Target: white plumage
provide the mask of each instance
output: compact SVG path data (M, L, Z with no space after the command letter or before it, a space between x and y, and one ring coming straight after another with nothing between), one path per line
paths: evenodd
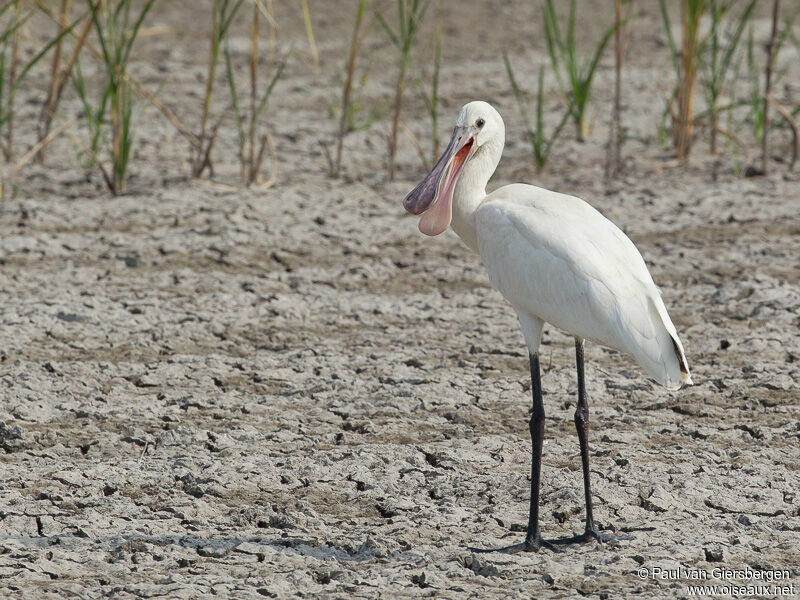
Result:
M584 339L589 339L632 355L650 377L673 391L692 382L683 347L643 258L629 238L616 226L581 199L524 184L507 185L487 195L484 188L502 156L505 134L504 122L496 110L484 102L472 102L461 108L450 144L429 175L405 198L404 205L409 212L420 215L419 230L428 235L438 235L451 226L467 245L479 253L492 283L515 308L530 352L532 411L529 426L532 444L531 499L526 542L500 549L507 552L555 548L554 544L609 539L594 522L590 478L588 439L589 411L584 372ZM538 352L545 321L575 336L578 389L575 422L580 444L586 504L586 524L584 534L549 542L542 539L539 527L539 488L545 417Z
M486 102L472 102L461 108L451 144L430 175L405 200L407 210L422 215L419 228L428 235L437 235L451 225L468 246L479 252L493 286L510 302L518 314L530 353L537 353L544 321L578 338L591 340L630 354L654 380L672 390L692 382L683 346L643 259L631 240L615 225L581 199L525 184L506 185L486 196L485 187L501 158L506 130L498 112Z
M690 380L683 348L656 287L638 250L621 230L581 199L525 184L504 186L488 196L476 211L478 249L492 284L514 307L525 324L527 344L533 353L538 349L540 340L530 334L540 335L543 320L574 336L594 341L631 354L651 377L669 389L676 389Z

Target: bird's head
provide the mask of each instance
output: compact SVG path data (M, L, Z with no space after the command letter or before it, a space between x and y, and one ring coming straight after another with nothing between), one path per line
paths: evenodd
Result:
M498 112L488 103L481 101L473 101L463 106L458 115L453 135L446 149L430 173L405 198L404 207L409 213L422 216L419 223L419 228L422 233L432 236L442 233L449 227L452 216L452 199L456 184L466 164L477 156L486 145L499 140L501 150L505 135L504 123ZM496 165L496 161L492 166L492 172Z

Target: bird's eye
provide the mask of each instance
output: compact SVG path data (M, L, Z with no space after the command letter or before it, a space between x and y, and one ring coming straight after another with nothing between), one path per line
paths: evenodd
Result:
M482 118L480 118L476 121L476 125L478 128L482 128L484 126L485 122L486 121Z

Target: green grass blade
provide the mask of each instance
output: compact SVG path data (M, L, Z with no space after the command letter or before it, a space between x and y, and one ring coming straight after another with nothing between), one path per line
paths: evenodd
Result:
M87 0L89 5L97 36L101 46L102 55L109 73L114 71L114 65L106 43L106 38L103 27L100 21L99 8L100 0L96 3L92 0Z
M406 21L405 14L405 0L397 0L398 12L399 35L398 37L402 38L406 38L407 34L405 30Z
M99 143L102 136L102 127L105 120L112 92L112 85L111 81L107 79L100 93L100 99L97 110L93 117L95 130L91 148L95 154L99 149Z
M120 147L121 151L120 154L114 162L113 168L117 172L120 183L120 191L124 191L126 184L126 175L131 153L133 138L133 133L131 125L132 105L132 101L130 87L124 81L121 88L118 92L122 94L122 112L121 119L122 123L121 130Z
M793 24L798 14L796 11L793 16L785 20L784 27L778 36L775 42L774 52L776 57L778 55L786 39L790 36L794 38L793 28Z
M660 10L667 40L668 45L675 72L679 73L679 56L671 29L671 25L666 7L665 0L659 0Z
M33 10L29 12L21 18L15 19L12 25L5 30L0 37L0 44L5 44L11 36L29 20L33 14ZM14 3L8 2L0 13L0 17L7 8L12 7Z
M544 138L544 120L543 116L544 96L544 67L540 66L538 77L536 116L536 130L534 136L534 147L535 161L537 169L541 170L547 162L547 152L543 149L547 146L543 144Z
M149 11L150 11L158 0L148 0L147 2L141 11L138 18L134 24L128 35L128 41L124 48L120 62L122 64L127 64L133 44L137 37L140 28ZM130 6L129 2L125 2L126 6ZM126 24L127 22L127 14L126 16ZM129 28L125 27L126 31Z
M741 37L750 18L750 16L756 5L757 0L751 0L744 10L737 23L733 33L723 54L720 66L720 80L723 81L733 58L735 51L738 46Z
M432 79L431 113L431 115L434 120L434 129L437 114L438 94L439 81L441 61L442 33L442 29L439 25L437 32L434 56L434 69Z
M560 61L559 56L563 56L563 44L560 39L560 34L558 30L558 26L551 0L547 0L542 8L543 14L543 22L546 44L551 63L552 69L556 77L559 88L564 95L567 95L567 90L564 84L560 71L559 63Z
M220 40L224 38L236 15L244 1L245 0L237 0L236 3L227 15L222 14L220 21L220 25L218 29ZM229 6L229 2L225 2L222 8L223 13L227 6Z
M266 106L268 100L272 93L286 66L286 62L281 62L278 66L256 110L255 115L256 118L260 117Z
M512 90L514 96L523 119L527 134L532 144L534 143L534 135L523 94L518 85L506 53L504 51L503 55L503 59L506 70Z
M551 136L545 147L545 157L549 157L553 144L557 140L561 133L567 123L571 113L567 109L561 119L561 120Z
M19 84L24 78L33 66L34 66L66 35L71 32L78 23L82 21L85 15L83 15L76 20L67 28L63 30L43 47L24 67L16 78L14 84L11 89L11 91L15 90Z
M543 8L545 15L545 19L549 24L552 29L555 42L559 51L563 55L565 52L565 47L563 37L562 37L555 9L552 0L546 0Z
M111 20L117 24L120 20L120 15L124 9L129 6L123 1L117 3L112 13Z
M381 14L378 14L377 17L379 23L382 27L392 42L398 49L402 49L402 46L398 38L392 30Z
M430 0L423 0L418 11L417 11L414 19L416 31L419 31L425 15L430 5Z
M0 52L0 128L2 128L3 124L7 121L8 117L4 108L3 95L4 88L5 74L5 52Z
M582 78L585 81L590 85L593 78L602 55L611 37L617 28L613 25L604 35L597 47L586 72L584 74Z
M763 123L764 119L763 110L763 99L761 95L761 89L759 76L760 70L755 61L754 53L753 28L751 24L749 31L747 52L748 77L750 84L750 110L753 127L754 138L760 142L763 134Z
M570 5L570 9L568 18L567 35L566 45L567 51L570 57L570 62L574 63L576 58L575 21L576 4L575 0L571 0Z
M243 148L246 142L246 138L244 129L243 118L238 101L238 95L236 89L234 71L232 66L232 62L227 43L223 50L226 68L226 72L234 117L236 123L239 140L239 148Z

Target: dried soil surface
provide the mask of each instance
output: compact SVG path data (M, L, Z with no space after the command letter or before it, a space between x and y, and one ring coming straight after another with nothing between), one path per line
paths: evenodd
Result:
M502 70L500 51L506 49L529 87L544 59L534 3L471 3L441 12L446 39L442 83L444 131L464 100L490 99L507 118L507 151L491 187L521 179L582 196L622 227L641 249L687 348L696 386L671 394L648 381L629 358L594 345L587 346L587 375L591 406L591 458L596 517L604 529L632 536L616 544L574 546L559 554L475 555L468 548L512 544L524 536L529 494L529 383L524 345L513 312L488 282L480 262L451 231L433 240L420 235L399 202L423 172L413 146L402 140L398 182L386 183L383 162L395 58L376 28L363 50L370 75L360 101L381 110L372 126L347 137L344 180L328 180L322 142L329 144L351 14L330 4L311 2L323 62L320 75L294 54L272 102L270 124L280 160L277 184L267 191L238 189L232 124L219 139L216 185L187 181L184 142L151 108L142 108L129 195L109 198L96 175L84 176L69 135L52 147L46 168L31 166L17 180L18 190L0 204L0 443L4 485L0 491L0 593L3 597L464 598L671 597L685 595L686 581L640 579L640 568L788 568L797 577L800 411L800 184L779 162L770 178L738 178L725 158L716 181L702 141L689 168L676 168L654 139L670 71L656 12L644 12L637 21L627 77L628 161L625 177L606 184L602 171L612 73L609 55L599 73L591 139L577 144L568 130L544 176L532 174L521 123ZM542 528L548 538L582 529L583 491L573 416L576 388L571 338L548 327L542 356L547 421L542 490ZM154 35L144 45L131 70L153 90L170 75L159 97L196 123L206 46L199 38ZM173 2L155 16L151 25L203 29L189 2ZM22 89L21 139L31 141L43 72ZM430 139L422 101L411 91L405 120L424 144ZM282 43L304 49L303 25L294 9L283 8ZM588 40L602 24L597 2L586 2L580 17ZM248 34L241 27L232 40L243 78ZM787 153L785 132L776 135L775 154ZM547 113L555 120L559 105L554 95ZM68 97L65 116L80 110ZM759 14L757 35L769 25ZM800 81L796 60L789 81Z

